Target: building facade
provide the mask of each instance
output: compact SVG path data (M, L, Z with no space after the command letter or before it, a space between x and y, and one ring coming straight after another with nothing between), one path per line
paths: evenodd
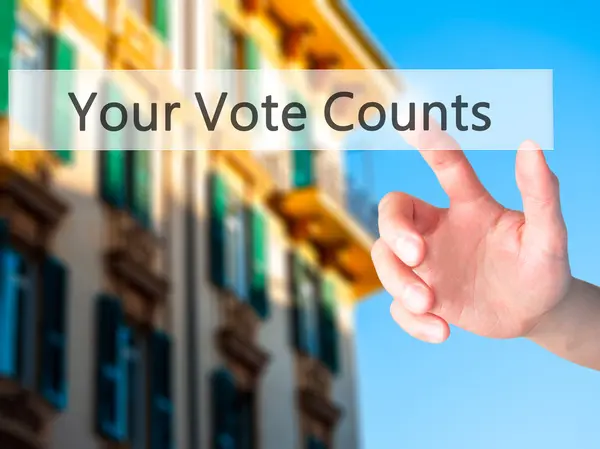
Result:
M321 134L312 137L330 151L45 151L47 138L73 148L64 114L52 101L51 88L35 85L18 86L19 97L9 112L7 74L9 69L59 70L148 69L380 69L388 65L343 4L336 0L269 2L265 0L1 0L0 5L0 359L0 449L195 448L236 449L351 449L359 447L354 340L354 304L380 288L368 256L374 237L371 226L347 213L348 193L340 144ZM152 148L192 146L209 138L190 127L189 133L161 136ZM126 84L109 86L108 93L117 98L137 89L158 96L163 88L134 75ZM39 103L40 119L19 127L20 103L32 112ZM186 79L174 70L169 89L185 89ZM94 129L85 138L107 139L112 137ZM42 151L9 151L8 144L9 120L12 143L21 149ZM295 96L288 85L270 87Z

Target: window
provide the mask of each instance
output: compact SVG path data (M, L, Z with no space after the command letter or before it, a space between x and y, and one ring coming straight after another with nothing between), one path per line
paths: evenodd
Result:
M128 400L128 412L129 438L131 445L131 449L145 449L147 445L146 437L147 433L147 422L148 418L147 413L148 368L147 339L143 332L130 330L129 335L129 342L125 354L127 361L128 385L130 386Z
M246 249L246 223L245 210L241 201L237 196L232 194L229 199L227 212L225 220L226 234L226 263L227 279L230 280L229 287L236 295L240 300L245 301L248 299L248 291Z
M13 78L16 82L12 89L20 100L12 104L11 118L32 136L43 143L45 136L45 125L44 120L46 116L44 107L39 107L40 100L45 98L45 87L38 82L32 77L23 75ZM14 41L15 47L12 56L12 67L16 70L45 70L48 65L48 41L41 27L32 20L24 16L17 24Z
M96 409L97 431L102 437L110 441L129 443L132 449L169 449L172 441L172 406L170 389L171 375L171 340L166 334L155 330L147 330L132 323L128 323L123 311L120 299L111 295L103 294L98 298L97 333L98 357Z
M236 37L229 25L226 18L222 16L219 16L216 22L215 39L216 46L215 51L216 61L215 68L223 70L233 70L237 68L236 45Z
M68 287L68 271L62 262L51 256L37 257L34 252L10 241L6 222L0 222L0 250L0 375L18 380L24 387L38 390L43 397L58 410L64 410L67 402L66 355L66 299Z
M309 355L317 356L319 352L318 344L319 344L318 334L317 311L317 302L315 281L311 273L307 267L304 267L304 272L300 278L300 297L301 305L304 315L302 322L304 325L302 330L306 343L305 348Z
M296 349L312 356L318 356L319 351L318 302L317 293L318 293L316 276L310 267L296 254L291 254L290 259L290 273L292 305L292 322L293 342Z
M265 215L258 205L245 203L239 195L232 191L222 174L215 172L210 175L210 253L211 257L210 270L211 282L218 287L230 290L242 301L249 301L260 318L266 318L269 314L267 270L267 223Z
M132 129L127 132L114 132L104 131L101 136L105 144L101 146L114 149L99 152L99 190L102 200L116 209L127 209L141 226L147 229L152 229L152 163L153 151L149 150L152 144L147 133L135 131ZM124 96L120 88L113 83L108 83L104 86L103 93L109 101L123 102ZM126 151L132 147L143 149ZM128 139L140 139L137 143Z
M335 284L327 275L319 276L316 271L307 265L298 254L291 253L290 258L290 292L292 301L291 314L291 323L293 342L296 349L313 357L318 357L331 373L336 374L339 370L339 342L337 321Z
M36 314L35 280L37 268L35 262L23 257L19 254L13 253L17 266L15 270L11 270L13 278L12 281L17 294L18 319L17 344L17 378L21 379L24 386L31 388L35 387L35 361L33 356L35 352Z
M325 276L321 281L321 292L319 304L318 318L320 345L320 359L323 363L332 373L337 374L339 371L339 342L337 322L336 292L334 282Z

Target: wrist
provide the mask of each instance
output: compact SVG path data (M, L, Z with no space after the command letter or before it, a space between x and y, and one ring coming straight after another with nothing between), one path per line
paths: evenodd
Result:
M539 344L539 340L544 336L552 333L565 326L569 320L576 314L574 308L576 309L577 298L581 298L582 281L572 276L569 276L562 297L549 309L540 315L524 336L529 339L534 341Z

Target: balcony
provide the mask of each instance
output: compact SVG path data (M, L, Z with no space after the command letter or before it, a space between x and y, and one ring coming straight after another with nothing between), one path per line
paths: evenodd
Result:
M222 291L220 301L220 325L217 331L217 342L219 349L225 357L241 382L247 388L253 388L270 360L270 356L257 342L260 320L251 305L241 301L232 293L228 291Z
M0 377L0 447L9 449L43 449L45 445L45 439L46 429L54 414L50 406L38 395L32 391L25 389L17 382L11 379Z
M310 242L320 251L321 263L333 266L346 277L352 286L355 301L382 288L370 258L370 251L375 239L347 210L345 202L345 184L340 161L334 158L343 156L339 152L318 151L292 151L292 187L288 190L277 193L273 199L273 206L286 220L293 238Z
M124 301L126 313L138 322L153 325L156 309L165 302L169 287L164 260L164 246L162 240L151 231L140 226L130 214L124 211L111 211L114 215L114 219L107 221L108 244L105 253L105 262L111 277L113 290L120 292Z
M117 68L131 68L139 70L160 70L169 69L171 62L171 57L168 47L158 34L152 25L139 14L129 7L124 7L119 12L119 16L117 22L119 26L118 34L115 51L115 57L117 64Z
M323 366L321 362L304 355L300 355L297 360L297 377L298 381L297 394L297 399L300 410L312 420L319 422L328 429L334 428L336 424L342 416L342 409L331 400L332 379L329 370Z

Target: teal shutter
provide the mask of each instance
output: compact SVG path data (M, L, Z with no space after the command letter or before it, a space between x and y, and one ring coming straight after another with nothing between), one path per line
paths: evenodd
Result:
M99 178L100 184L99 189L101 197L104 201L112 206L120 209L124 207L126 202L126 155L123 149L125 145L124 138L125 132L110 132L106 130L102 130L102 134L106 151L99 151ZM106 83L104 93L106 102L116 102L123 103L123 95L119 88L112 83ZM114 123L109 114L107 118L110 123ZM119 113L111 109L110 113L114 112Z
M213 449L238 449L237 435L239 426L236 407L237 393L233 376L227 369L219 369L213 375L211 380L212 406L212 414L213 424L212 429Z
M2 0L0 3L0 116L8 114L9 105L9 96L8 71L11 67L11 63L13 46L13 42L16 26L16 0Z
M97 375L96 418L97 432L106 439L117 442L122 442L127 439L128 423L128 378L127 374L128 362L126 353L130 340L130 331L124 324L124 319L122 307L118 298L107 295L100 295L97 305L98 309L97 320L98 370Z
M324 449L324 446L319 439L312 435L311 435L307 437L306 446L307 449Z
M244 65L244 69L251 70L256 70L260 69L260 51L258 46L255 40L247 36L244 40L244 54L245 58Z
M212 173L210 177L210 253L211 257L210 272L211 281L217 286L223 288L230 284L227 279L225 263L226 263L225 251L226 249L225 241L226 237L225 222L228 204L228 191L227 186L223 178L218 173Z
M42 287L43 306L41 348L40 390L45 399L58 410L64 410L67 403L67 330L66 320L67 310L68 282L68 272L63 262L53 257L47 257L43 264L42 273L43 278Z
M161 37L165 40L169 40L169 6L170 0L154 0L153 9L153 23L155 28Z
M267 225L265 217L263 213L255 207L251 211L250 217L251 223L251 236L250 277L251 281L250 288L250 301L259 316L264 319L269 315L269 307L267 283L267 264L268 250L267 245L268 233L266 230Z
M130 211L132 214L144 228L150 229L152 223L151 212L151 162L152 152L147 150L136 150L130 152L130 163L128 180L130 196L129 198L130 204Z
M313 171L313 150L297 149L292 151L293 157L293 179L294 187L299 188L307 187L313 185L314 178ZM301 134L306 132L306 130L292 134Z
M99 151L100 162L99 166L100 174L100 193L102 200L114 207L120 209L125 206L126 198L125 178L126 170L126 153L122 150L112 150L108 151Z
M299 256L294 253L290 253L288 265L289 269L291 304L290 310L291 316L291 325L290 327L293 346L299 351L306 352L308 349L307 335L305 333L305 319L306 321L305 305L301 293L301 286L304 281L304 266Z
M17 277L20 260L18 254L13 251L9 248L9 228L7 220L0 220L0 376L4 377L14 377L16 374L17 327L18 315L17 308L18 294Z
M150 338L151 360L151 394L150 398L151 402L151 432L150 449L171 449L173 436L172 433L172 421L173 407L171 397L171 341L168 335L161 332L153 332Z
M62 72L55 76L56 85L53 91L54 95L52 111L52 126L51 130L52 146L56 155L62 162L67 163L72 162L72 152L74 132L76 121L76 115L69 101L65 96L74 86L75 80L75 75L71 72ZM51 54L51 70L69 71L76 69L76 60L77 54L74 45L66 38L54 33L51 37L50 55ZM58 96L62 93L62 97Z
M247 36L244 40L244 57L243 68L247 70L259 70L261 65L260 62L260 50L255 40ZM261 102L260 93L261 86L260 85L261 72L254 72L245 74L246 83L248 83L245 87L245 100L257 105Z
M235 264L227 267L235 267L234 273L236 277L233 281L232 289L240 301L247 302L250 298L249 277L248 262L250 253L248 249L250 245L250 229L249 222L250 216L248 212L248 208L241 205L241 201L238 197L235 203L239 205L236 209L236 218L238 226L233 232L231 240L226 242L233 245L234 256L236 260L230 260L226 257L226 264Z
M335 288L334 283L327 279L323 279L321 283L321 300L319 306L319 328L320 338L321 360L329 369L332 373L337 374L339 370L339 343L337 323L336 300Z

